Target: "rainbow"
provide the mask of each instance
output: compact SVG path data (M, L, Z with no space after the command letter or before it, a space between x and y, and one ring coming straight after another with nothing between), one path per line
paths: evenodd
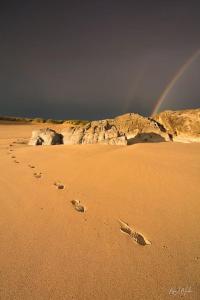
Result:
M200 53L200 49L197 49L199 50L195 52L181 67L175 74L173 78L168 84L161 95L156 103L156 104L152 112L151 116L156 115L159 110L163 102L170 91L173 88L177 81L184 73L193 62L199 57Z

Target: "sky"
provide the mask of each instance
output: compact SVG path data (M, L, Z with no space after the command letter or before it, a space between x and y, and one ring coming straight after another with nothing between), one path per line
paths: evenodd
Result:
M0 8L0 115L8 115L62 119L101 119L111 117L129 112L134 112L147 116L151 114L160 96L166 87L181 67L200 47L200 2L192 0L155 1L115 0L92 0L38 1L1 1ZM176 83L163 102L161 109L179 109L200 107L200 58L198 57Z

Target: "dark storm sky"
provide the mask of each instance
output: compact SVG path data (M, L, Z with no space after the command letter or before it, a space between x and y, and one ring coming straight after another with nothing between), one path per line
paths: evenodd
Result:
M27 1L5 1L0 3L0 115L36 116L58 118L73 118L92 119L109 117L132 111L146 115L150 115L160 95L165 87L184 62L200 47L200 6L199 1L185 0L161 1L110 0L89 1L85 0L77 1ZM167 97L163 108L177 109L200 106L200 58L194 62Z

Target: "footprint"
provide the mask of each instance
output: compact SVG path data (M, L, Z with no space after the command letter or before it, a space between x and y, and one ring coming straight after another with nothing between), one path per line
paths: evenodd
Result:
M75 209L76 210L79 212L85 212L86 210L86 208L82 205L81 205L79 200L72 200L71 202Z
M11 158L17 158L15 156L11 156Z
M120 230L125 233L129 235L132 239L140 245L145 246L145 245L149 245L152 243L144 237L143 234L137 232L130 227L129 226L128 224L120 220L119 219L120 226Z
M14 161L15 163L19 163L19 161L15 160Z
M32 165L28 165L28 167L33 168L34 168L36 167Z
M57 188L58 189L63 190L65 187L65 185L60 183L55 182L54 184Z
M42 173L40 171L39 173L35 173L33 174L35 178L41 178L42 177Z

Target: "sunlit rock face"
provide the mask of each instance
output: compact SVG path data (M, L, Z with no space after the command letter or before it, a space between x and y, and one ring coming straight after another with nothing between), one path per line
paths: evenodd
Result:
M82 143L82 139L84 134L84 130L83 127L77 126L71 126L73 127L69 127L63 130L61 134L62 134L63 138L63 143L67 145L74 144L80 144Z
M47 128L44 129L36 130L32 132L32 136L29 142L29 145L52 145L61 144L63 143L62 139L62 135L51 129Z
M172 137L173 141L180 142L200 142L200 109L190 109L192 110L172 111L165 111L160 113L153 117L154 121L155 120L163 126L171 137Z
M134 113L130 113L117 117L114 119L109 119L91 122L83 126L75 126L69 127L65 129L61 132L63 136L63 144L94 144L98 143L102 144L119 145L123 145L132 144L140 142L156 142L169 141L169 135L164 131L166 130L160 128L156 121L146 118Z
M94 121L87 124L83 126L79 126L67 128L62 131L63 139L63 143L66 144L94 144L98 143L102 144L121 145L127 145L127 140L125 135L123 132L119 132L117 128L114 124L112 120L102 120L98 121Z
M200 109L195 110L175 111L165 111L151 118L143 117L137 114L131 113L119 116L113 119L109 119L89 122L85 125L74 125L63 127L61 134L49 128L33 131L32 136L29 142L29 145L46 145L63 144L67 145L78 144L97 144L120 145L129 145L137 143L174 141L185 142L200 142Z
M127 139L128 145L140 142L158 142L167 141L171 140L166 130L155 121L149 118L144 117L138 114L131 113L127 113L129 114L122 115L115 118L114 121L119 131L124 133Z

